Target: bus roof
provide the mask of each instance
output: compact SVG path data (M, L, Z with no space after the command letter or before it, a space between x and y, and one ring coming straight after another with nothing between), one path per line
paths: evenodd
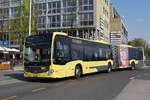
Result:
M100 43L111 45L107 42L98 40L90 40L78 37L69 36L69 37L79 39L88 41ZM68 34L61 32L54 32L54 34L59 35L68 36Z
M54 32L53 34L57 35L61 35L68 36L66 33L60 32Z
M103 41L97 40L93 40L91 41L96 42L105 44L112 45L110 43Z
M99 43L103 43L104 44L111 45L108 43L103 41L97 40L90 40L78 37L69 36L69 37L77 39L81 39L82 40L94 42Z
M90 40L78 37L68 36L68 34L67 33L59 32L53 32L53 34L57 35L61 35L66 36L77 39L88 41L99 43L110 45L112 44L109 43L104 41L96 40ZM35 36L37 35L32 35ZM38 34L37 36L39 36ZM31 37L31 36L30 35L30 37Z

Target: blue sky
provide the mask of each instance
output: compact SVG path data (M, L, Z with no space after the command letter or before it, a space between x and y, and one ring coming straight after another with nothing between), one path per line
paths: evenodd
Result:
M120 15L121 16L122 16L128 29L129 35L129 40L131 40L135 38L142 38L146 40L150 45L150 0L110 0L113 4L117 10Z

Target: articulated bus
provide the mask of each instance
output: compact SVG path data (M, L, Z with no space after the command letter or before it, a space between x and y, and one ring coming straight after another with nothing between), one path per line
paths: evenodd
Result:
M97 72L105 70L110 73L113 65L112 48L110 44L104 42L93 40L89 40L68 36L67 34L59 32L55 32L52 34L46 34L30 36L26 38L26 42L25 42L23 62L24 71L24 77L28 77L47 78L61 78L74 76L75 78L79 78L84 74Z
M140 60L141 60L142 62L143 58L144 53L143 55L143 49L140 47L134 47L130 45L126 45L120 44L122 45L112 46L113 58L114 64L113 69L124 68L129 68L133 70L135 70L136 66L138 65Z

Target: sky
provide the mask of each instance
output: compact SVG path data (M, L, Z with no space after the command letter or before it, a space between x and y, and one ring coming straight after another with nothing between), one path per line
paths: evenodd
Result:
M128 38L130 39L128 40L133 40L135 38L141 38L145 39L150 45L150 0L110 0L113 4L120 15L123 19L128 29L129 34Z

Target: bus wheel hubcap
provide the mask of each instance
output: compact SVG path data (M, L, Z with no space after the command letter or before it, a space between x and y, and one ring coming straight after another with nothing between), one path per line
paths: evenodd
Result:
M76 77L79 78L81 76L81 72L79 68L77 68L76 71Z
M109 72L111 72L111 66L109 64L108 71Z

